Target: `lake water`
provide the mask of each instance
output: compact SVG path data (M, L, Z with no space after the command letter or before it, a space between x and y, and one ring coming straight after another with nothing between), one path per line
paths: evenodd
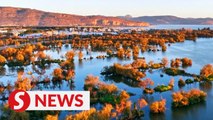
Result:
M181 28L188 29L195 29L193 30L199 29L208 28L213 29L213 25L152 25L148 27L145 27L145 29L183 29Z
M213 93L212 84L204 86L198 84L200 83L194 83L186 86L181 89L185 90L189 90L193 88L198 88L208 93L207 94L206 103L197 104L189 107L172 110L171 105L171 96L172 92L180 90L177 84L180 76L173 77L175 80L175 86L173 90L161 93L155 93L151 95L144 95L141 88L134 87L134 84L123 82L123 79L107 79L103 76L100 73L104 66L109 66L114 64L112 63L119 63L123 64L130 63L133 61L132 59L128 60L122 60L115 58L105 59L101 59L85 60L81 63L79 63L77 56L74 61L75 65L75 71L74 86L65 81L64 81L59 85L55 85L52 83L46 86L39 86L33 89L36 90L83 90L84 80L88 74L91 74L97 76L103 81L107 83L112 83L116 85L120 89L124 89L130 92L136 94L130 98L132 102L136 101L140 98L145 98L149 103L164 98L167 100L166 107L167 108L164 114L156 115L150 115L148 106L143 109L145 113L143 119L147 120L151 119L154 120L158 120L171 119L175 120L200 119L209 120L213 119L213 116L210 115L213 114L212 107L213 109ZM186 40L184 43L179 43L171 44L171 46L167 46L167 52L150 52L140 53L140 57L145 57L147 62L151 60L156 62L160 62L163 57L166 57L170 60L176 58L180 58L187 57L193 60L193 66L186 68L184 68L187 72L192 73L199 74L201 68L206 64L213 64L213 38L208 39L204 38L199 38L195 42ZM151 78L155 83L153 87L159 84L168 84L172 77L165 74L160 70L154 70L151 72L146 72L147 78ZM17 79L17 75L16 68L12 69L5 66L5 69L0 71L0 82L3 82L5 84L10 80L12 84ZM71 49L71 44L67 47L63 46L60 51L52 50L45 51L45 53L49 55L55 59L65 59L61 58L67 51ZM44 70L44 74L39 77L43 78L46 76L52 77L52 71L56 68L60 66L56 64L52 64L49 68ZM25 72L32 71L34 76L40 76L32 70L32 66L30 65L25 67L24 68ZM59 120L64 119L66 115L71 114L71 113L67 111L63 111L60 113ZM106 53L98 52L93 52L92 56L102 55ZM91 55L86 55L86 51L84 51L84 57L88 58ZM164 77L160 77L160 74L164 74ZM185 81L188 77L182 77ZM98 105L95 107L99 107Z
M174 29L172 30L177 29L183 29L181 28L187 29L191 29L195 30L199 29L208 28L213 29L213 25L171 25L164 24L160 25L151 25L147 27L114 27L112 28L121 29L130 29L143 30L158 29Z

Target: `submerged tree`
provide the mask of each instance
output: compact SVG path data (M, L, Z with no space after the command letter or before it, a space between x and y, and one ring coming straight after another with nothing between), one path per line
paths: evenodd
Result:
M71 50L72 51L68 51L65 55L66 59L70 61L73 61L74 60L75 52Z
M166 109L166 101L167 100L163 99L162 100L154 102L150 105L150 109L152 113L164 113Z
M79 60L82 60L84 55L82 51L79 51L78 56Z
M206 65L201 69L200 74L201 76L206 77L213 76L213 65L212 64L208 64Z
M0 65L4 65L6 62L6 58L4 56L0 55Z
M165 68L168 64L169 63L168 58L164 57L161 61L162 64Z

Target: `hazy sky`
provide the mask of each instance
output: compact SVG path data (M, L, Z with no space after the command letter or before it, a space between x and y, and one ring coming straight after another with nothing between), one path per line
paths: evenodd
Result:
M20 7L37 9L46 11L55 12L59 12L72 14L87 15L99 15L116 16L120 15L122 16L128 14L132 15L133 16L156 15L174 15L182 17L213 17L213 0L0 0L0 6L5 6Z

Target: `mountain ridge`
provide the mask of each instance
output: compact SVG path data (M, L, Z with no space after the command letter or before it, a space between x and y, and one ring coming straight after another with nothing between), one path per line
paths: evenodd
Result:
M76 15L72 14L60 13L51 12L47 12L40 10L33 9L27 8L6 7L5 7L0 7L0 26L149 26L149 23L145 22L122 19L122 18L107 16L96 15L88 16Z
M161 15L159 16L144 16L136 17L128 18L128 20L139 21L149 22L151 24L155 24L153 25L160 24L180 24L195 25L213 25L213 18L208 17L204 18L184 18L171 15ZM121 17L124 19L125 19L125 17Z

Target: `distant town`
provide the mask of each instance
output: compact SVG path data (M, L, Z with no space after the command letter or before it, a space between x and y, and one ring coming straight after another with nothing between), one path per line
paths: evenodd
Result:
M141 27L110 27L92 26L69 26L51 27L43 27L45 26L40 27L36 26L37 27L26 27L8 26L1 26L0 29L0 38L16 37L17 38L38 38L42 37L59 36L57 35L62 36L67 35L65 36L74 35L98 35L109 34L126 33L130 33L132 30L141 31L144 29Z

